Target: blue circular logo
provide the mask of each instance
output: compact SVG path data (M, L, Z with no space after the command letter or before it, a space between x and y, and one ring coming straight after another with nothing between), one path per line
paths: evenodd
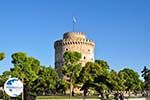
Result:
M16 97L20 95L23 91L23 83L17 78L9 78L5 83L4 85L4 89L7 94L12 97Z

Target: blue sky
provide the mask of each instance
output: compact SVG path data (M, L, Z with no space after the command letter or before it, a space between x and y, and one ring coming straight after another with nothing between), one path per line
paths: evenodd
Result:
M48 65L54 66L54 51L53 42L61 38L64 32L72 31L72 17L77 16L76 31L86 32L87 39L93 39L96 45L95 50L95 59L101 59L106 60L109 64L111 69L114 69L118 71L126 67L131 68L140 73L144 66L150 66L150 11L150 0L1 0L0 3L0 51L5 52L6 56L4 60L0 62L0 73L6 70L8 70L12 67L11 62L11 54L19 51L26 52L29 56L33 56L41 61L41 65L50 66Z

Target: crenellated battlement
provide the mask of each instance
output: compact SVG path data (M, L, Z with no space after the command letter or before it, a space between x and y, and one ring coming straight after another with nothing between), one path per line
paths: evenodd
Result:
M54 47L58 46L71 45L82 45L82 44L86 45L90 45L94 46L94 41L93 40L85 39L75 40L65 39L63 40L58 40L54 43Z

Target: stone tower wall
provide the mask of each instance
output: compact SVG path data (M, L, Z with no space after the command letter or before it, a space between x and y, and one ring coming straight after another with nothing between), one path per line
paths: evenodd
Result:
M61 72L61 68L63 63L63 54L67 51L76 51L81 53L82 55L82 59L80 61L84 67L85 63L89 61L94 62L94 42L91 40L86 39L85 33L81 32L67 32L69 33L64 33L63 39L61 40L55 41L54 45L55 51L55 67L58 72L59 76L63 76Z

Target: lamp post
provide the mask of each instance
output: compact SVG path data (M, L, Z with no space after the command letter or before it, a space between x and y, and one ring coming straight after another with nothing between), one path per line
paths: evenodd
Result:
M24 78L22 78L23 88L22 96L22 100L24 100Z

